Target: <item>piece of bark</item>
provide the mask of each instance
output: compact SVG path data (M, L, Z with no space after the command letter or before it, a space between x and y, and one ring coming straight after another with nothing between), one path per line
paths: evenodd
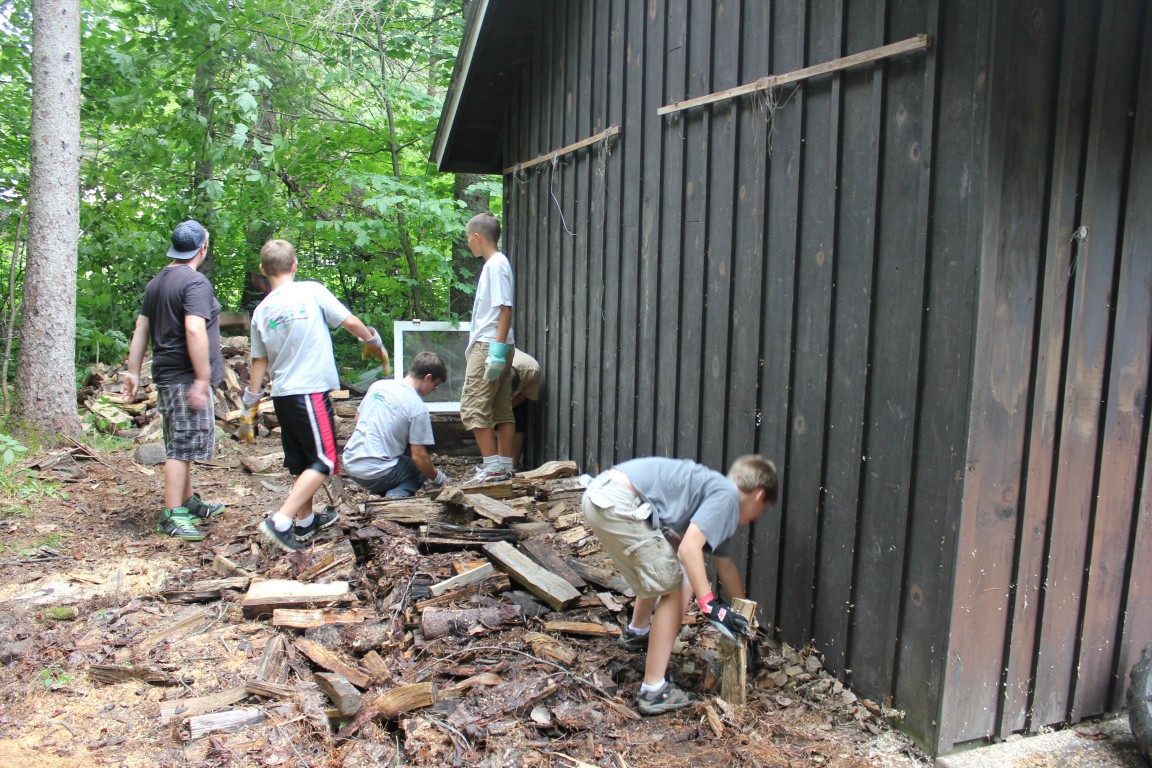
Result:
M427 608L446 605L458 602L479 594L495 594L507 591L512 586L509 577L501 572L487 577L481 581L446 593L439 596L416 602L414 607L421 612Z
M358 688L367 690L371 684L371 677L367 672L361 669L352 662L343 658L316 642L305 638L298 638L293 643L294 647L319 666L329 671L338 673Z
M569 566L564 562L560 556L545 539L535 538L522 541L519 547L543 567L561 577L578 590L582 590L587 586L587 582Z
M597 592L596 597L603 606L614 612L619 612L625 610L625 605L620 602L609 592Z
M573 586L563 579L539 566L526 555L506 542L496 542L483 546L484 550L497 566L526 588L530 592L543 600L555 610L561 610L579 598L580 594Z
M256 675L263 680L276 684L282 684L287 681L289 668L288 659L288 648L286 638L280 634L275 634L267 640L259 663L256 670Z
M370 620L374 621L378 618L372 609L352 609L346 610L324 609L277 609L273 611L272 620L273 626L301 629L308 629L331 624L341 625L346 624L358 624Z
M449 591L470 585L482 580L495 573L495 567L489 562L475 568L431 586L430 591L432 595L439 596Z
M580 525L584 524L584 516L582 511L563 514L553 519L552 524L556 530L561 531Z
M236 708L227 711L193 717L188 719L191 740L195 740L211 733L222 731L236 731L261 722L269 717L262 709L254 708Z
M383 658L374 649L365 654L361 659L361 666L369 672L375 684L379 684L388 682L392 680L392 674Z
M251 579L245 575L227 578L196 581L185 588L165 590L160 593L165 600L172 603L195 603L216 601L228 597L228 592L239 592L247 589Z
M746 643L741 639L731 639L721 634L720 651L721 672L720 677L720 696L731 705L739 707L746 705L748 652ZM757 605L754 601L738 598L734 598L731 604L731 609L739 613L751 622L754 617Z
M164 642L171 642L185 637L206 627L210 621L203 607L195 606L183 610L175 616L172 622L157 632L145 638L135 645L134 651L142 655L146 655L154 648Z
M321 691L327 695L342 716L351 716L360 710L362 702L361 694L348 680L337 673L316 673L313 677Z
M619 630L611 629L599 623L589 622L555 621L544 622L544 629L549 632L591 637L619 637Z
M249 572L224 555L216 554L213 560L213 570L222 577L245 576L250 576Z
M541 481L574 476L578 470L576 461L549 461L533 470L517 473L514 479L524 481Z
M175 719L183 719L210 713L233 705L241 701L249 695L245 687L237 687L202 696L182 699L170 700L160 704L160 722L165 725Z
M112 664L94 664L89 667L89 677L96 682L107 684L113 684L130 680L138 680L153 685L172 686L177 684L177 680L152 664L139 664L124 666Z
M524 638L529 644L534 655L543 659L553 661L566 667L574 663L577 657L576 651L562 641L547 634L536 632L526 633Z
M241 602L246 615L251 616L267 614L278 608L302 608L325 607L354 602L356 597L350 592L347 581L338 581L326 584L314 584L285 580L261 580L251 582L247 593Z
M421 527L418 542L421 546L428 547L438 546L458 549L476 547L495 541L515 541L519 538L517 533L504 529L483 528L476 526L460 526L443 523L432 523Z
M590 529L584 525L580 524L557 533L557 538L572 546L577 546L583 541L593 535Z
M620 574L616 571L587 565L576 558L569 557L564 560L571 567L585 580L600 587L611 590L628 597L634 597L635 594Z
M502 625L522 621L522 613L519 607L514 605L501 605L483 608L461 609L429 608L423 611L421 617L421 628L426 639L432 639L451 634L468 635L477 627L493 628Z
M240 462L245 469L252 474L262 474L277 470L283 466L284 456L284 452L276 452L260 456L252 457L247 456L241 457Z
M505 524L509 521L526 519L527 515L524 510L514 508L496 499L480 493L465 493L463 506L471 510L476 514L491 520L501 525Z

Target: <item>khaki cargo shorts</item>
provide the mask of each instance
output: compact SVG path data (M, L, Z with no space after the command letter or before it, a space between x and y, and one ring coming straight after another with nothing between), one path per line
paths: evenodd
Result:
M582 508L586 521L596 534L606 552L616 565L636 596L642 598L658 597L678 591L687 581L676 553L661 532L653 528L651 518L652 508L629 488L615 481L606 473L602 473L590 483L583 497Z
M504 372L495 381L488 381L485 376L485 364L488 354L489 343L477 342L472 346L467 357L465 379L460 398L460 410L461 420L465 429L490 428L503 423L515 423L515 418L511 404L512 379L511 375L515 349L509 348Z

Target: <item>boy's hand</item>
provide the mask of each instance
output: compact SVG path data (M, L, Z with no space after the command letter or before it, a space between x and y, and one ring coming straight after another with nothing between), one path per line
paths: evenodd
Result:
M362 360L372 357L379 358L382 364L384 376L387 376L391 374L390 362L388 354L383 345L381 337L376 329L369 327L372 335L367 339L360 340L363 345L362 354Z
M715 597L713 593L709 593L697 601L703 615L720 631L731 639L737 639L737 636L751 637L751 626L747 618L735 611L727 604Z
M509 344L494 341L489 344L488 351L488 355L485 366L485 376L488 381L493 381L499 378L503 373L506 367L506 360Z

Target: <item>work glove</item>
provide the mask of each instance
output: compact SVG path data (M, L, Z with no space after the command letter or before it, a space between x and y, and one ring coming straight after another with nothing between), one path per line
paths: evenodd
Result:
M381 362L384 376L390 376L391 372L389 356L383 345L382 339L376 329L369 327L372 335L367 339L360 340L363 345L361 359L378 358Z
M262 397L262 392L252 392L246 388L242 391L242 403L246 409L251 409L258 404Z
M498 342L490 342L488 349L488 355L485 365L485 376L488 381L493 381L499 378L506 368L506 359L509 348L509 344Z
M240 440L245 443L250 444L254 443L255 433L255 421L257 405L261 398L261 393L254 393L245 388L242 393L242 401L245 407L245 410L240 419L241 423L237 435Z
M716 597L710 592L696 601L703 615L722 633L734 641L738 636L751 637L751 628L749 620Z
M437 470L437 474L435 478L429 481L433 486L439 488L444 486L447 481L447 477L445 473L441 470Z

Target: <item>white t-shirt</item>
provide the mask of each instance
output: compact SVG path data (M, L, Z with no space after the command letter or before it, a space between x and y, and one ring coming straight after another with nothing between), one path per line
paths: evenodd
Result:
M510 262L502 252L497 252L485 261L479 278L473 306L471 326L466 354L476 342L492 342L497 340L497 330L501 306L513 307L514 280ZM514 345L514 334L510 324L505 344Z
M339 378L334 358L330 330L342 324L352 314L325 286L311 281L294 281L281 286L266 296L253 313L251 332L251 353L253 358L268 358L272 397L327 392L339 388Z
M416 390L404 382L389 379L375 382L369 389L359 407L357 424L347 443L343 456L345 470L352 476L367 480L382 476L395 466L398 458L411 445L434 445L434 439L428 408Z

